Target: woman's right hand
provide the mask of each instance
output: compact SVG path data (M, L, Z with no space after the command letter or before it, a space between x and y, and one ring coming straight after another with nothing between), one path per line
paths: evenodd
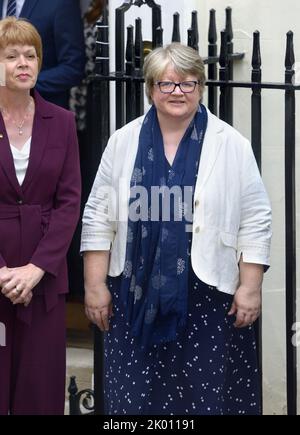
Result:
M32 289L37 285L44 275L45 272L41 269L33 264L29 263L28 265L12 268L8 268L6 274L4 272L2 276L2 281L6 281L2 286L1 293L6 297L14 304L23 304L26 306L28 306L32 298Z
M90 321L98 326L101 331L109 331L109 318L113 315L112 308L112 296L105 283L101 283L97 289L85 289L85 311L86 315Z
M11 276L9 268L5 267L0 268L0 291L3 285L4 286L6 282L7 282L10 280L10 276ZM25 307L27 307L30 303L32 299L33 295L32 291L30 291L25 297L23 302ZM20 293L16 294L14 298L12 298L12 302L18 298L19 294Z

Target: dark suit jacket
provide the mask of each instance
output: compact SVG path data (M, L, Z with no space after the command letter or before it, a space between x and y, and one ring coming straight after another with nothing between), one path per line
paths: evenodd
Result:
M36 88L45 99L68 109L69 93L70 88L80 84L84 76L85 58L85 52L83 30L83 26L79 4L79 0L25 0L20 16L28 19L37 29L41 36L43 44L43 63ZM0 0L0 15L2 19L2 12L3 0Z
M47 308L49 309L57 303L57 294L66 293L68 289L66 254L79 217L80 205L80 171L78 147L74 115L68 111L45 101L37 92L32 92L37 106L33 126L29 164L23 184L20 186L17 180L11 151L2 116L0 116L0 266L16 267L32 263L46 271L46 273L38 285L34 289L34 294L45 294ZM21 317L29 322L30 313L20 305L19 309Z

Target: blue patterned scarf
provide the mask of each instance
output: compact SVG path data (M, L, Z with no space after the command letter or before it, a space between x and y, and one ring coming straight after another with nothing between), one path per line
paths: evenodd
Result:
M193 208L193 194L197 176L201 151L207 124L207 113L204 106L200 105L193 119L185 133L178 148L173 164L170 166L165 156L162 136L155 106L151 108L145 117L141 129L137 154L131 180L131 194L129 202L129 215L125 265L121 282L121 297L126 307L126 319L129 323L132 335L137 337L143 349L150 345L175 340L177 330L185 325L187 314L188 272L191 237L191 228ZM157 195L159 188L161 194Z

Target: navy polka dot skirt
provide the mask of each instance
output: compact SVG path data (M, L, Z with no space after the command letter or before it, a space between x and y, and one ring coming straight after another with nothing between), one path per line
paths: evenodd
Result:
M235 318L227 315L232 302L232 297L202 283L191 270L190 277L187 326L178 335L174 342L153 346L146 351L141 351L140 347L130 335L129 329L124 319L124 309L120 300L118 290L121 277L109 278L109 286L113 295L114 311L110 331L105 334L105 404L106 414L115 415L245 415L256 415L260 413L260 392L254 331L252 327L238 329L233 326Z

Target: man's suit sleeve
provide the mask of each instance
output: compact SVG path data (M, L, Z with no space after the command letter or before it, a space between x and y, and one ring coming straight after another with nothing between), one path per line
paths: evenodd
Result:
M39 243L30 261L33 264L39 267L52 275L57 276L63 260L65 258L79 218L80 208L80 198L81 184L79 154L74 115L70 113L70 124L69 131L68 146L64 163L60 178L58 183L48 230Z
M83 29L83 24L79 4L73 0L65 0L61 4L56 13L53 28L57 61L57 66L40 72L37 84L37 90L43 94L56 93L68 90L72 87L80 84L84 76L85 62L85 49Z

